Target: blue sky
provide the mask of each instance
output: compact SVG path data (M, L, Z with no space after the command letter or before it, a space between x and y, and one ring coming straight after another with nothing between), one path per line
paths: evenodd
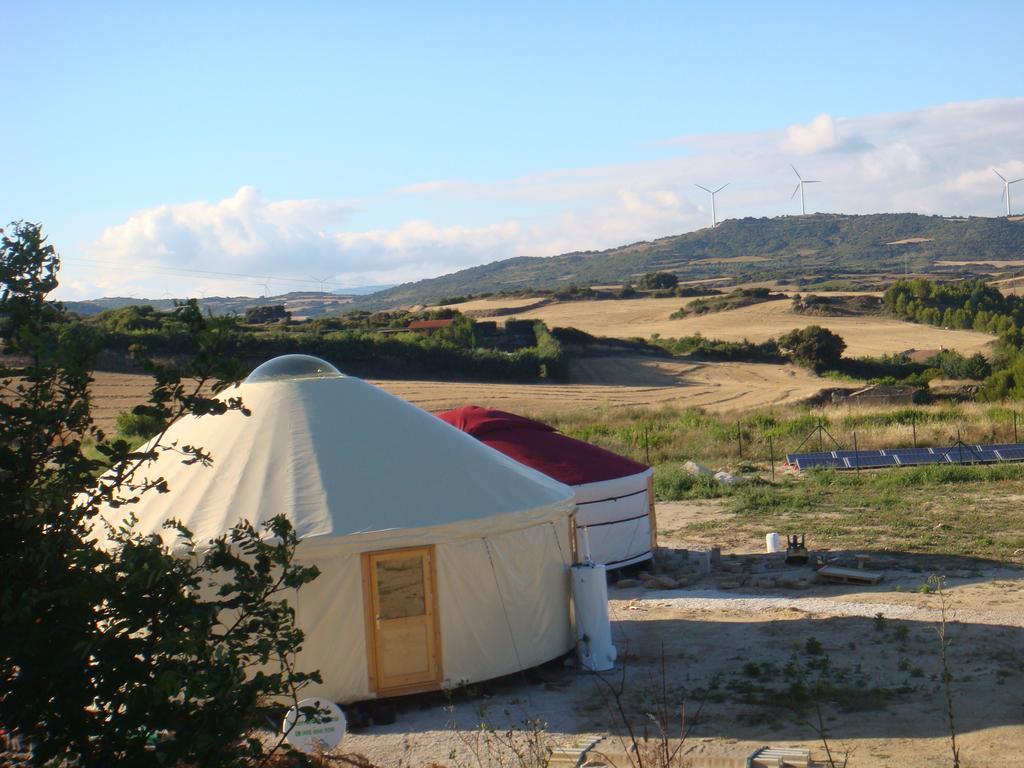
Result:
M892 210L999 215L999 183L981 180L992 164L1024 177L1021 88L1024 58L1011 36L1024 26L1023 3L517 3L513 4L255 3L5 3L4 118L0 133L6 151L0 218L41 220L66 258L64 296L256 291L252 280L214 280L171 270L200 268L301 279L329 274L336 286L412 279L498 258L605 246L697 228L706 220L706 203L692 184L734 183L719 205L724 216L790 214L791 161L812 177L833 173L816 192L815 209L854 212Z

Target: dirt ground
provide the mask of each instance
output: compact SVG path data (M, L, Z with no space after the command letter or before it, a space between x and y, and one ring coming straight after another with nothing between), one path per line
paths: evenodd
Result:
M799 367L788 365L745 363L683 362L628 357L574 359L570 384L501 384L403 380L373 380L374 384L427 410L437 411L469 404L489 406L522 413L540 414L587 408L655 407L670 405L701 407L711 410L730 410L799 402L833 384ZM92 387L95 420L104 431L113 432L116 415L146 401L152 380L147 375L98 372Z
M584 744L602 735L613 745L625 733L608 688L625 682L624 707L633 717L637 732L652 735L658 728L644 713L655 711L663 691L674 720L683 701L694 728L684 747L688 755L747 754L760 746L806 747L819 756L823 748L812 727L815 712L794 704L792 686L820 681L832 687L820 705L831 748L851 755L850 765L919 768L950 764L938 641L939 596L919 591L930 573L944 575L949 609L950 663L958 738L964 766L1024 766L1024 715L1020 690L1024 672L1024 571L1008 565L964 558L874 553L885 567L886 579L877 586L819 585L809 581L800 589L742 587L730 590L723 571L741 561L764 564L763 541L708 542L671 533L717 513L712 504L659 504L660 544L690 550L720 543L724 549L721 570L681 589L650 591L637 586L609 589L610 611L621 663L601 678L560 662L513 677L480 685L449 698L437 694L400 700L395 724L368 727L347 736L341 751L362 754L380 765L463 765L510 764L508 741L521 751L535 738L552 747ZM542 734L531 736L531 721L545 723Z
M790 299L766 302L738 309L673 320L668 317L691 300L678 298L644 299L555 303L514 315L518 318L542 318L550 327L571 326L595 335L646 338L655 333L665 337L681 337L699 333L708 338L735 341L744 339L759 342L811 324L824 326L843 337L847 344L847 356L892 354L911 349L951 348L967 354L985 350L994 338L974 331L950 330L880 317L814 317L792 313ZM487 300L473 302L474 310L482 310ZM495 300L495 306L505 307L509 300ZM504 315L491 318L500 322L509 316Z

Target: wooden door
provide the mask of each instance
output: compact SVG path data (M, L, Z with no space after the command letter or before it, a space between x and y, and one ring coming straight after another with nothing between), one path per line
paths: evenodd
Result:
M370 688L378 693L393 694L438 688L441 680L440 645L436 592L436 573L433 547L420 547L363 554L364 596L366 615Z

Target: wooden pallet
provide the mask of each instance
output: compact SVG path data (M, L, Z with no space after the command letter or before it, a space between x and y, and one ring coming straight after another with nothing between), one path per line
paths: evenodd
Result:
M884 579L884 572L830 565L817 569L817 575L819 579L836 583L857 584L876 584Z
M811 765L809 749L766 748L758 749L750 758L748 764L753 768L787 768L792 767L807 768Z
M549 764L552 768L578 768L588 762L588 754L602 741L603 737L592 738L580 737L566 744L552 749Z

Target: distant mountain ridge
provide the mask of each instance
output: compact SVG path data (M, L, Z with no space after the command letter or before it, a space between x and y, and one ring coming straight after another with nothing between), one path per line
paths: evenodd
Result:
M352 288L347 288L332 292L306 291L295 291L267 297L227 296L197 297L201 305L215 315L232 314L243 315L247 309L261 306L282 304L297 317L313 317L338 314L341 306L347 304L355 297L380 291L394 286L390 285L375 285ZM67 309L82 316L90 316L107 310L131 306L149 305L158 310L173 309L175 301L184 300L180 298L166 298L158 299L115 296L84 300L70 300L62 302Z
M269 297L206 297L198 299L201 307L214 315L244 315L247 309L271 305L282 305L297 318L335 315L346 311L354 296L348 294L340 294L298 291ZM149 305L158 310L168 310L174 308L174 303L181 299L144 299L125 297L107 297L93 300L62 302L68 310L82 316L91 316L110 309L116 309L127 306Z
M901 273L904 269L932 273L945 271L938 261L1024 260L1024 220L1000 218L972 217L956 218L904 213L857 215L827 214L726 220L716 227L600 251L577 252L548 257L516 257L402 285L354 299L351 308L380 309L435 303L443 298L494 291L635 282L645 272L661 270L673 271L684 281L726 276L737 281L780 279L808 281L863 276L884 272Z

